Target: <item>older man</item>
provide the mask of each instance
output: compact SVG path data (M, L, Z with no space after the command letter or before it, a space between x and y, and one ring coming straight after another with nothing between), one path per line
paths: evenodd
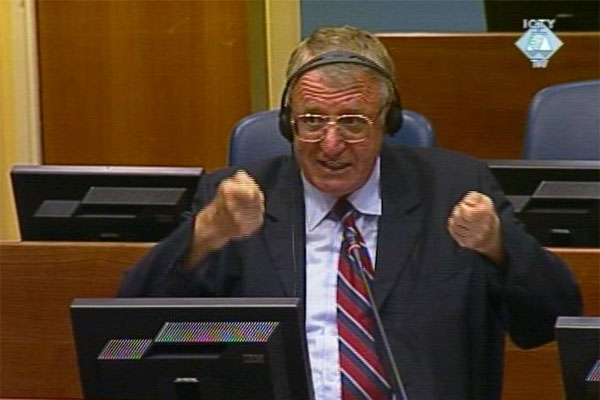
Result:
M401 125L400 101L393 79L393 65L383 45L369 33L350 27L320 29L300 44L290 59L287 84L282 99L281 126L283 134L293 143L294 157L283 156L257 164L217 171L202 179L195 201L192 217L161 243L126 276L120 291L121 296L295 296L305 298L305 327L316 399L391 399L396 383L385 359L364 283L357 278L357 268L365 269L409 399L500 399L504 334L508 331L516 344L528 348L553 340L553 323L557 315L577 315L581 310L578 288L566 266L528 235L514 216L510 206L484 164L466 156L437 149L390 149L383 145L384 136ZM349 256L348 247L360 249L358 260Z

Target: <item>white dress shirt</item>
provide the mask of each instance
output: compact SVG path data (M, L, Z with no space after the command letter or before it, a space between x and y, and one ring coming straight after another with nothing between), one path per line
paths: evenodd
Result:
M303 177L305 207L306 255L306 330L309 355L316 400L341 400L341 383L338 347L337 314L337 276L339 253L342 240L342 226L340 222L328 217L329 212L338 199L320 191ZM380 159L378 158L367 182L355 192L348 196L348 200L358 212L356 224L362 235L368 248L373 265L375 266L378 221L381 214L380 177Z

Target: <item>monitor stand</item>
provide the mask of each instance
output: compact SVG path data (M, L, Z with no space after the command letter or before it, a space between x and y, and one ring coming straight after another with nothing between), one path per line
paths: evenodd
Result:
M177 400L203 400L199 389L199 380L196 378L190 378L180 377L175 379L173 383L176 388L176 392Z

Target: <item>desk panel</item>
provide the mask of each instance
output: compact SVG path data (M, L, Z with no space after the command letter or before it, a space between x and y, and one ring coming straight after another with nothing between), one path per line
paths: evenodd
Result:
M529 400L533 399L554 400L564 400L562 380L556 341L531 350L522 350L518 348L511 342L507 341L505 356L503 399L508 400ZM572 269L580 285L583 298L584 314L590 316L600 316L600 249L575 249L555 248L551 251L560 256Z
M82 398L68 309L73 297L111 297L115 294L123 272L131 266L150 248L150 244L104 243L87 243L1 242L0 247L0 310L0 398ZM508 400L529 400L533 399L556 400L563 398L555 343L534 350L522 351L509 344L507 348L504 398ZM600 250L552 249L571 265L582 286L586 315L599 315Z
M113 297L124 271L133 265L149 248L150 244L88 243L2 242L0 246L0 293L1 297L0 330L1 365L0 370L0 397L13 397L82 398L69 314L69 305L74 297Z

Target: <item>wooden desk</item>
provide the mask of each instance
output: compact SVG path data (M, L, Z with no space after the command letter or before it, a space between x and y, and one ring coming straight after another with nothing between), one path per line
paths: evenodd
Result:
M0 397L13 397L82 398L69 314L69 305L74 297L114 297L123 272L134 264L149 248L149 244L32 242L1 242L0 247L0 308Z
M0 363L0 398L82 398L68 310L73 297L113 297L123 272L131 266L150 248L151 244L91 243L0 242ZM556 400L562 399L562 388L555 345L551 344L526 352L518 350L511 345L507 345L504 399L509 400L529 400L533 399ZM600 250L554 249L573 269L582 287L586 315L599 315Z
M532 350L520 350L508 340L505 355L503 399L508 400L530 400L534 399L553 400L564 400L563 388L556 343L556 341ZM580 285L584 304L584 314L590 316L600 316L600 249L576 249L556 248L551 250L560 256L573 270Z

